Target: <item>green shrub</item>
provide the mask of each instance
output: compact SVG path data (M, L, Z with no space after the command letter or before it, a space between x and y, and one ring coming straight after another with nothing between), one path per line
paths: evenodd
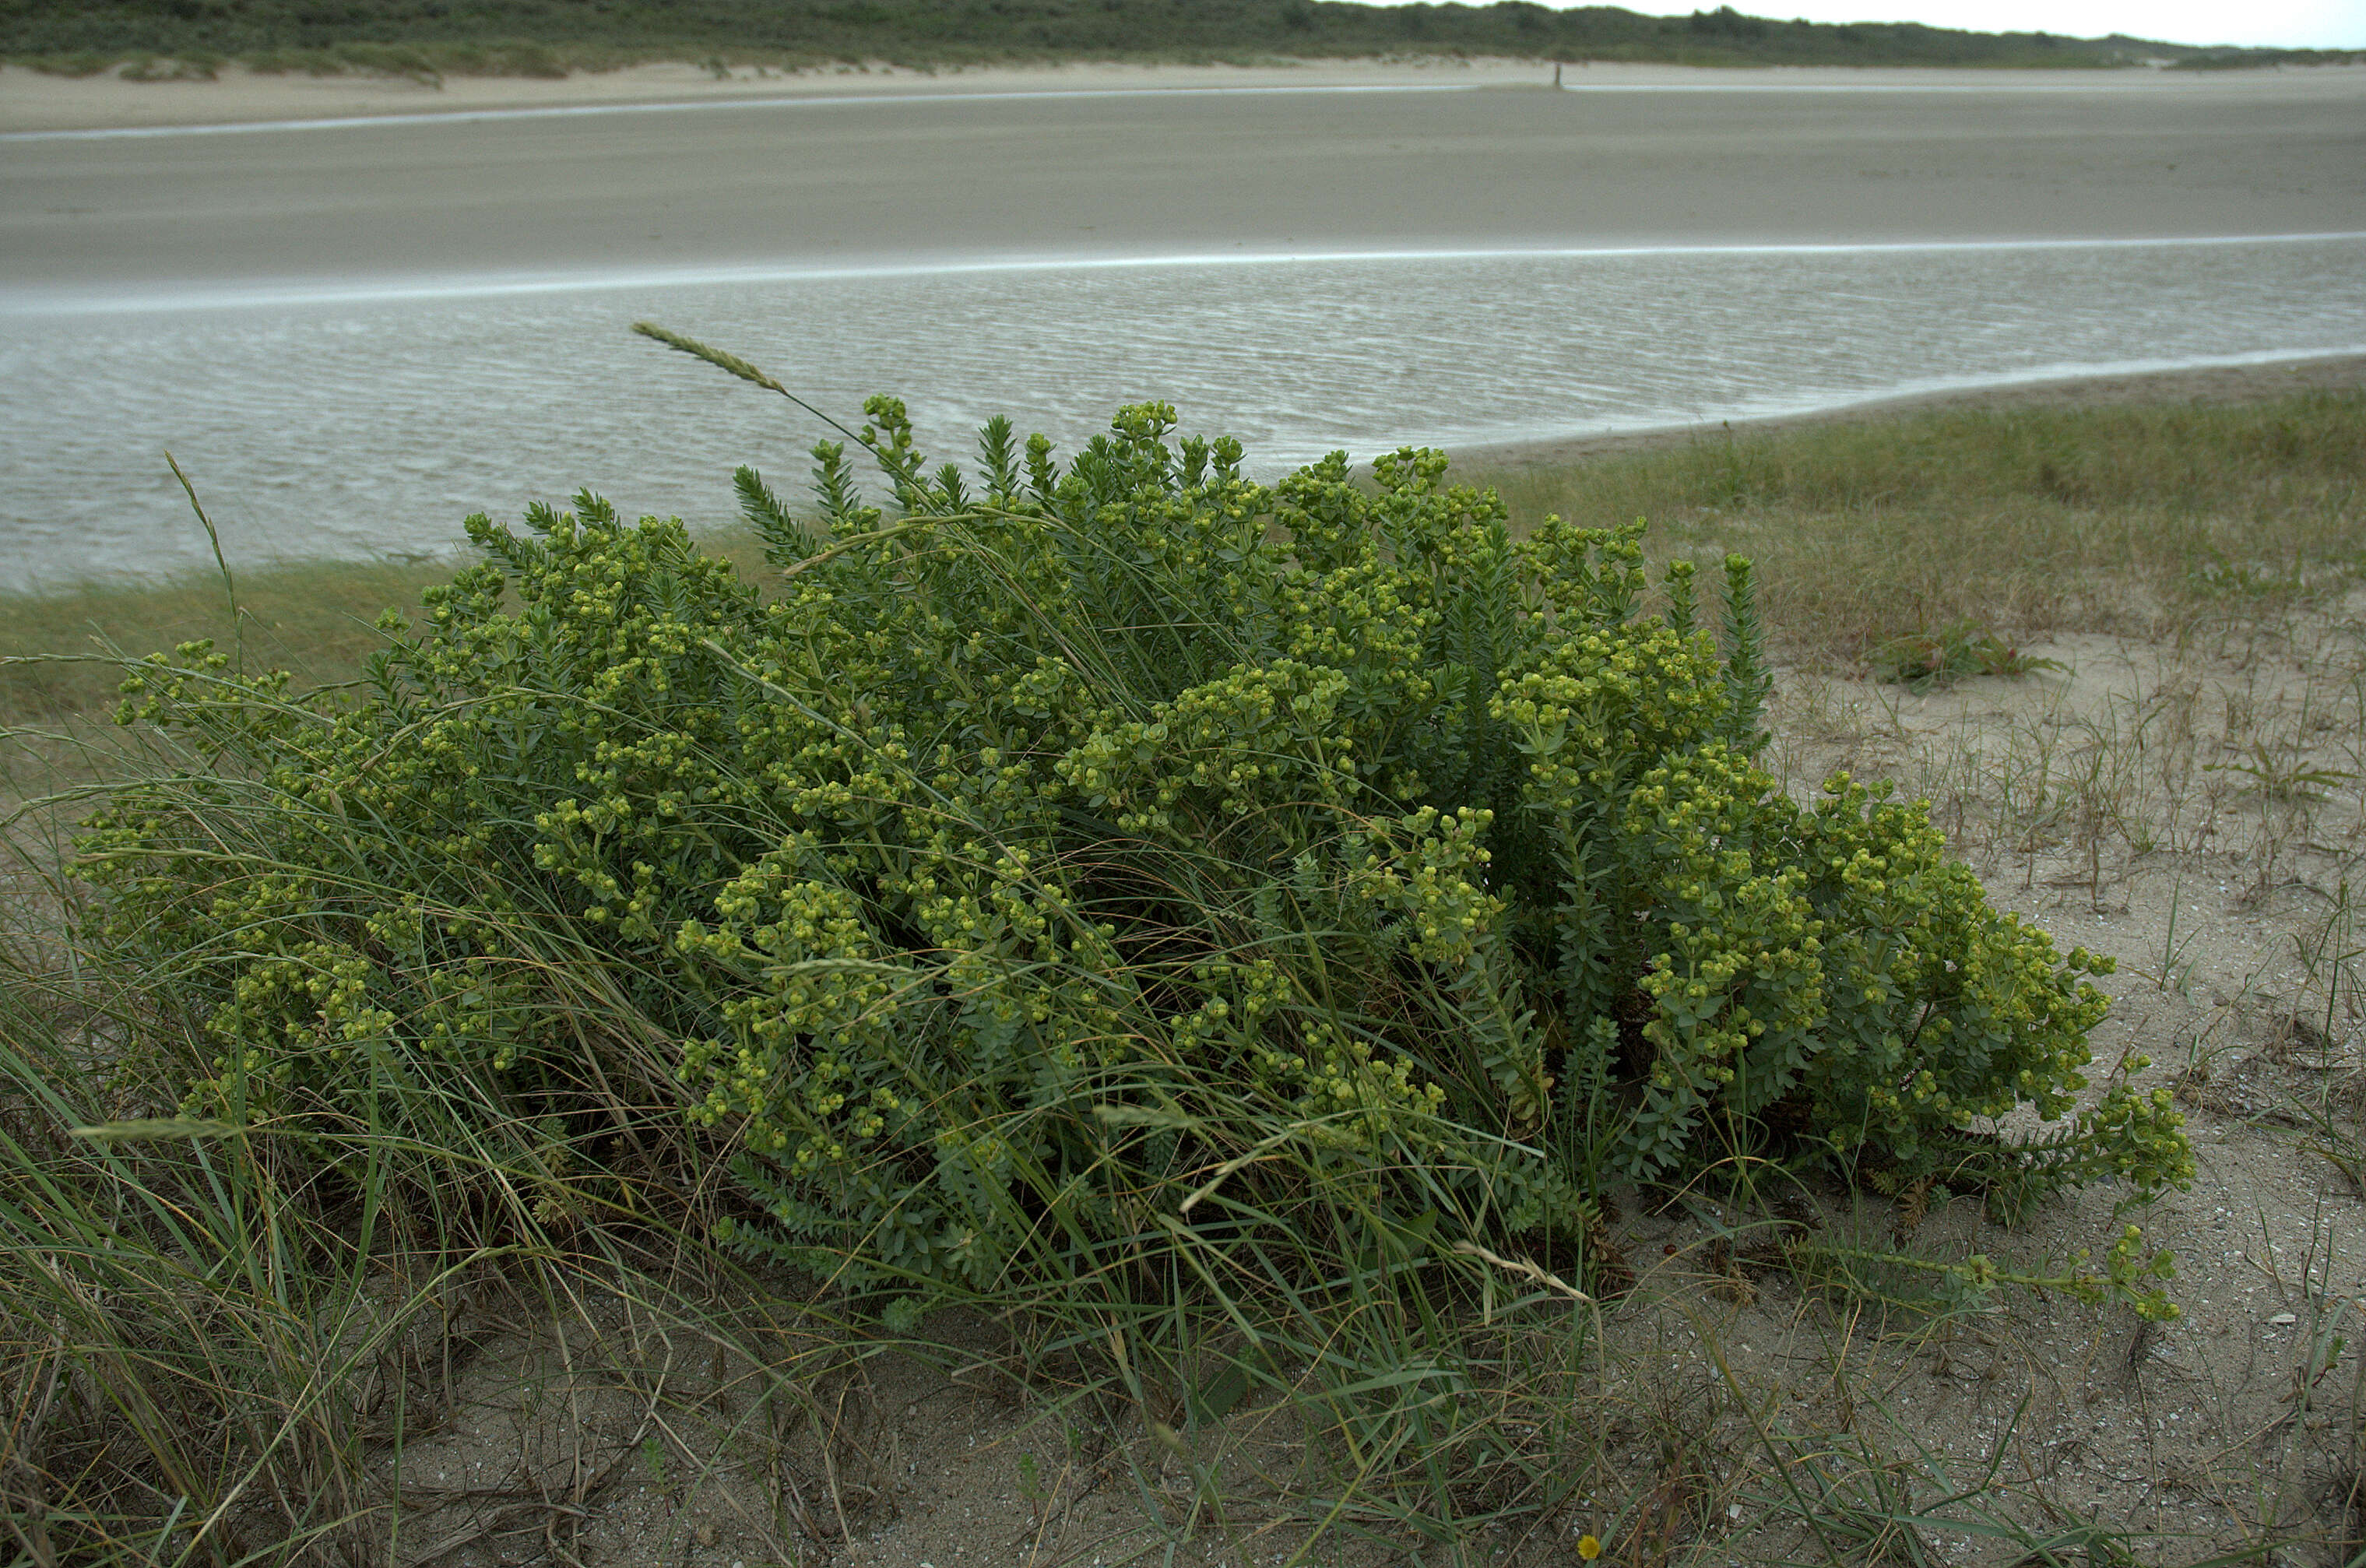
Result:
M1688 562L1647 583L1638 525L1594 531L1555 521L1515 540L1494 492L1447 486L1442 455L1400 450L1359 486L1339 454L1268 487L1243 478L1236 443L1171 436L1166 405L1131 406L1069 463L989 423L975 476L923 461L900 402L875 398L861 437L882 468L894 517L861 496L840 445L817 447L810 526L746 468L738 488L780 574L768 602L670 520L626 525L590 494L517 534L471 518L485 560L430 593L415 632L395 615L359 689L298 700L197 644L129 682L125 718L168 727L216 759L209 773L127 788L84 838L82 874L104 890L89 939L168 971L221 1053L187 1108L234 1120L374 1074L487 1081L543 1115L577 1168L607 1158L581 1090L611 1041L603 1010L678 1046L682 1114L735 1144L747 1201L727 1239L866 1286L1003 1292L1054 1280L1173 1286L1155 1260L1283 1236L1364 1260L1583 1244L1594 1194L1611 1178L1673 1179L1745 1153L1990 1189L2011 1209L2068 1183L2117 1176L2144 1199L2191 1173L2167 1098L2118 1088L2076 1111L2103 963L1991 908L1919 807L1838 777L1814 805L1796 804L1755 761L1765 687L1746 561L1729 558L1709 630ZM1986 1122L2026 1104L2064 1128L2032 1145L2000 1138Z

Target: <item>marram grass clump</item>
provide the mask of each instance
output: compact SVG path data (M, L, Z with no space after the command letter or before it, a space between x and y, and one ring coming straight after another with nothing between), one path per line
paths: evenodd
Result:
M2069 1184L2117 1178L2140 1200L2189 1179L2192 1157L2166 1098L2117 1088L2077 1111L2104 964L1994 909L1917 807L1842 777L1801 806L1757 761L1764 672L1746 560L1705 596L1684 561L1647 582L1639 526L1510 533L1495 493L1449 486L1440 454L1401 450L1358 484L1338 455L1268 487L1243 478L1237 443L1171 437L1169 407L1134 405L1068 463L996 420L972 473L922 460L900 402L873 399L859 435L885 476L881 505L862 495L840 445L817 446L810 524L743 468L738 491L778 576L765 591L696 550L679 522L623 523L592 495L517 532L471 519L485 560L429 594L416 631L394 616L359 688L302 699L195 644L130 682L124 718L182 732L215 758L206 775L126 788L81 840L100 949L144 957L209 1030L220 1055L186 1111L235 1121L374 1077L489 1083L550 1129L555 1213L622 1160L597 1113L603 1052L670 1041L681 1117L738 1151L730 1244L917 1304L938 1294L1293 1291L1260 1248L1380 1264L1526 1257L1581 1277L1606 1182L1680 1179L1742 1155L1986 1190L2008 1213ZM2029 1105L2058 1127L2034 1143L1999 1136L1993 1120Z

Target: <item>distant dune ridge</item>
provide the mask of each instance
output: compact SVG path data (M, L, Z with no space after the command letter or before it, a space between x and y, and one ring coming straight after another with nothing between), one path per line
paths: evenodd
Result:
M2357 63L2366 51L2198 48L2123 36L2080 39L2044 32L1983 33L1903 23L1821 24L1745 16L1729 6L1662 18L1603 6L1558 10L1514 0L1489 6L1368 6L1328 0L1011 0L991 6L949 6L926 0L626 0L594 6L577 0L389 0L326 6L302 0L7 0L0 5L0 59L72 74L128 68L135 76L204 77L233 59L254 70L551 76L661 58L794 67L878 62L911 67L1080 60L1238 62L1256 60L1478 55L1574 62L1592 60L1687 64L2109 68L2153 64L2193 68L2292 63Z

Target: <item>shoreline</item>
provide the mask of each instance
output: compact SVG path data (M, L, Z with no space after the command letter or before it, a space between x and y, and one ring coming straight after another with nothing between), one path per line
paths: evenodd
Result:
M789 100L1087 96L1120 93L1552 89L1556 64L1544 61L1436 56L1406 59L1330 59L1227 64L1075 62L1051 65L912 68L878 64L791 71L740 65L722 74L686 61L574 72L562 78L453 76L432 82L390 75L263 73L232 63L212 79L134 82L107 72L85 78L51 75L19 65L0 65L0 134L15 136L486 115L762 105ZM1595 62L1560 67L1566 87L1581 92L1756 91L2213 94L2229 85L2225 73L2128 69L2066 71L1936 67L1702 67ZM2366 66L2265 67L2240 74L2246 85L2271 76L2296 84L2366 89Z
M2352 392L2366 389L2366 355L2344 355L2263 364L2064 378L1880 398L1796 413L1661 426L1588 436L1557 437L1443 446L1459 479L1486 482L1527 471L1678 448L1722 437L1763 437L1818 427L1906 421L1924 415L1969 411L2069 410L2146 404L2227 404L2260 401L2303 392ZM0 590L0 613L82 595L172 592L214 577L213 567L196 567L152 578L97 578L59 582L28 591ZM429 564L430 557L276 556L242 563L241 572L400 570ZM726 536L701 536L711 549ZM455 540L447 558L457 560L460 545ZM1369 455L1354 461L1368 468Z
M2084 409L2137 404L2251 402L2304 392L2344 392L2366 389L2366 355L2334 355L2255 364L2051 378L1995 385L1884 396L1814 410L1732 420L1706 421L1596 434L1486 443L1448 449L1458 469L1478 473L1560 466L1597 457L1673 448L1724 436L1751 437L1827 425L1863 424L1942 412L2031 409Z

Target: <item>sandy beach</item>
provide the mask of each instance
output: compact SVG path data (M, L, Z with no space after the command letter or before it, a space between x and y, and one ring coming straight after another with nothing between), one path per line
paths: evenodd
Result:
M1335 90L1535 88L1552 85L1557 67L1536 60L1409 57L1391 60L1276 60L1261 63L1195 65L1100 62L915 70L876 63L792 73L746 65L723 73L691 62L649 63L551 78L455 75L434 80L373 74L256 73L231 64L211 79L128 81L111 73L75 78L0 64L0 133L137 129L446 114L758 104L783 98L847 99L883 96L912 100L936 96L1238 90ZM2275 83L2274 93L2358 91L2366 68L2293 68L2237 74L1780 67L1736 70L1596 62L1569 63L1558 73L1565 90L1577 93L1912 91L1929 93L2094 95L2127 91L2215 97L2227 86Z
M0 282L10 288L152 288L202 280L801 264L862 265L889 257L1129 255L1189 252L2031 239L2316 233L2366 230L2366 70L2251 74L1701 72L1572 66L1560 94L1538 65L1126 69L703 82L686 66L547 82L453 80L441 89L382 80L233 77L216 83L148 84L0 74Z

